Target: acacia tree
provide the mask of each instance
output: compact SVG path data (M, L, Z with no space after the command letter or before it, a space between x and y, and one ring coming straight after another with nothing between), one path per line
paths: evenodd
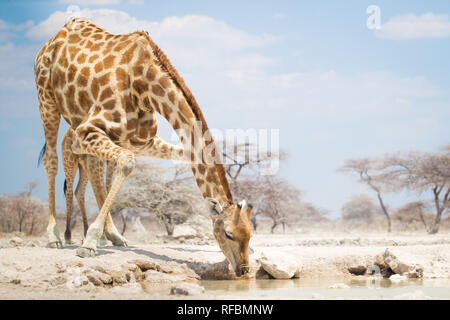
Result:
M241 199L245 199L253 205L252 215L250 219L255 232L257 231L258 223L258 217L265 212L271 212L275 218L274 210L267 211L267 204L264 203L267 199L268 186L263 178L261 180L260 173L262 168L269 166L271 161L282 161L288 159L288 154L282 151L275 153L258 150L255 144L244 142L246 143L230 144L223 141L218 144L221 146L225 170L230 182L232 191L236 198Z
M366 194L363 194L354 196L343 205L341 209L341 214L343 222L356 223L360 223L363 221L367 222L371 222L374 216L381 214L379 206Z
M39 183L35 182L32 182L26 185L25 191L17 195L4 195L0 196L0 230L3 232L12 232L17 231L25 233L29 235L38 234L42 232L45 228L46 217L45 216L45 206L43 202L36 198L32 197L32 193Z
M428 227L428 233L433 234L438 233L442 215L450 208L450 152L448 147L445 147L443 153L429 153L416 151L407 153L390 155L386 157L385 162L386 171L384 177L396 182L394 185L398 190L404 188L422 193L425 192L432 192L435 209L435 217L432 225Z
M413 201L397 209L393 216L399 221L405 225L411 225L416 221L420 221L424 226L428 233L430 229L425 218L424 209L427 205L422 201Z
M175 169L175 173L171 173L170 170L145 162L138 162L134 171L127 180L119 194L115 209L119 211L124 208L128 208L138 210L145 210L155 214L165 226L168 235L172 235L175 225L185 222L189 216L203 210L201 196L199 192L193 184L193 180L186 166L180 166Z
M285 180L276 176L261 176L259 180L260 191L262 196L259 204L259 209L263 215L271 219L272 220L271 233L274 233L277 226L282 225L284 231L286 225L298 219L302 206L301 201L301 191L290 184Z
M387 207L383 199L383 194L389 190L388 183L389 185L389 180L382 172L384 168L383 163L376 159L362 158L364 159L351 159L346 161L342 167L337 170L339 171L352 174L357 176L360 182L365 184L377 194L377 198L381 209L387 220L388 232L391 232L391 218Z

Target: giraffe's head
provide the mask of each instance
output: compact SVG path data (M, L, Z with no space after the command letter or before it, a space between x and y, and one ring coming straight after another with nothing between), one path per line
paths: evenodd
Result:
M231 265L236 275L241 276L249 272L249 244L251 233L250 217L252 212L252 205L248 204L244 200L237 204L233 204L222 206L218 201L212 201L211 211L213 222L214 235L222 251Z

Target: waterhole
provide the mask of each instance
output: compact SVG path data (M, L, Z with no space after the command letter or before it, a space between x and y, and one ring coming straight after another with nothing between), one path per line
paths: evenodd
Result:
M274 280L221 281L213 280L204 280L199 282L205 289L205 293L218 298L277 299L430 299L450 299L450 279L412 279L397 281L393 281L389 279L366 277L357 277L348 279L331 278L309 279Z

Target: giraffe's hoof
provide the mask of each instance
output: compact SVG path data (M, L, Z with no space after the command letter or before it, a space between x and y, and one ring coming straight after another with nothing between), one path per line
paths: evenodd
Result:
M82 247L79 247L76 252L76 255L79 257L83 258L94 257L95 255L95 249Z
M111 241L114 246L125 247L127 247L128 246L127 241L125 238L117 234L110 234L106 233L106 237L107 237L109 241Z
M115 246L126 247L128 246L127 242L125 238L121 238L123 239L120 239L116 241L113 242L114 247Z
M59 249L63 248L62 243L60 241L56 241L54 242L49 242L47 245L48 248L54 248Z

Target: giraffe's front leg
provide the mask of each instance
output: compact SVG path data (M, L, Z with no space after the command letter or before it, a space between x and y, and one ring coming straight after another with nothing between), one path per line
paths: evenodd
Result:
M114 246L128 246L128 244L126 238L122 236L115 226L111 216L109 213L106 218L105 226L105 230L104 230L106 238L113 243Z
M186 161L188 158L184 155L184 151L183 147L176 145L171 144L165 141L156 135L152 140L152 143L147 146L138 152L137 156L146 156L160 159L171 160Z
M89 228L85 240L82 245L77 251L77 255L81 257L90 257L95 255L97 243L103 233L107 218L113 203L119 191L121 186L126 178L132 171L135 165L135 155L130 151L118 146L112 142L102 129L95 126L99 123L98 119L91 119L91 122L86 122L77 128L76 133L80 143L81 148L87 153L106 160L116 161L117 165L115 178L106 198L96 219Z

